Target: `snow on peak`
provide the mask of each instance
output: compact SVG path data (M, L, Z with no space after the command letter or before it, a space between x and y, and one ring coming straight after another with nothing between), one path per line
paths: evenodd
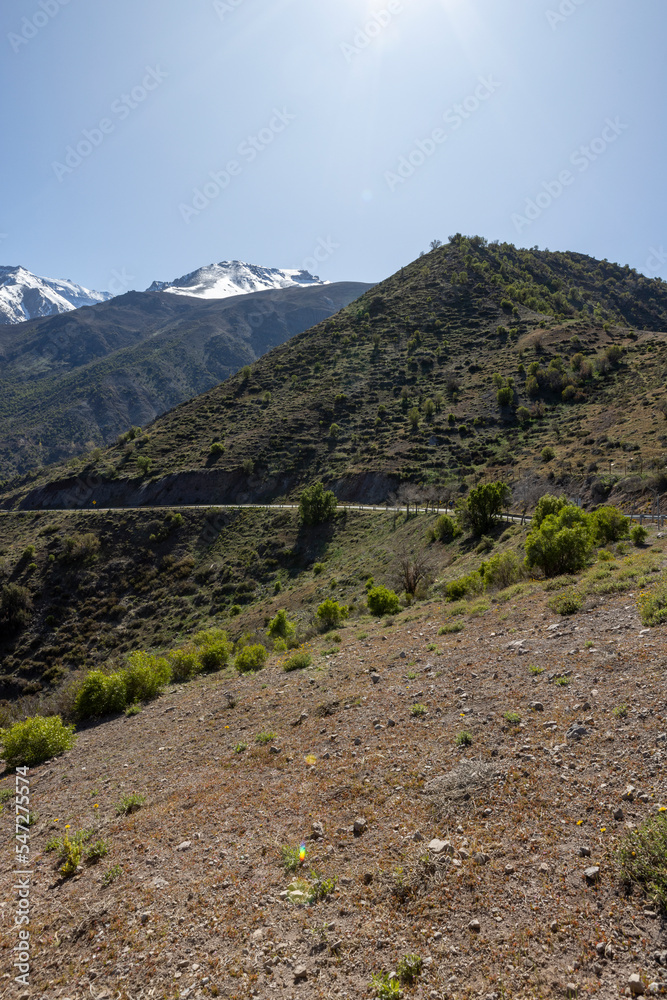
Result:
M21 266L0 266L0 325L14 324L40 317L55 315L108 300L114 296L110 293L93 291L76 284L69 280L51 279L37 276Z
M211 264L200 268L171 282L155 281L146 291L153 292L158 291L209 299L220 299L236 295L278 288L299 287L329 284L305 270L288 270L262 267L235 260Z

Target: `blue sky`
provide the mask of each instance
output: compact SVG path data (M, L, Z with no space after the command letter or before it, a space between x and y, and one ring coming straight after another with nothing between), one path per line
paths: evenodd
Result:
M3 156L0 162L0 261L100 289L144 288L154 279L170 280L209 262L235 258L267 266L307 267L329 280L380 280L427 249L430 241L459 231L541 248L577 250L667 278L667 200L664 196L667 6L660 0L215 0L2 0L0 23Z

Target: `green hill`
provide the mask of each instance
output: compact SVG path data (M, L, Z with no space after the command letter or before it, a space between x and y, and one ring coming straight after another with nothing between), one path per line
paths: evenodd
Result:
M55 469L6 491L6 505L70 506L73 486L81 477L96 484L93 498L102 505L270 500L289 495L316 476L331 484L340 497L365 501L383 500L404 481L444 495L480 478L505 476L529 489L536 477L568 478L568 487L595 498L608 494L618 478L643 477L662 464L667 440L663 416L667 318L667 285L623 267L576 254L528 250L459 237L414 262L332 317L271 351L246 371L159 417L137 440L124 442L65 472Z
M128 293L96 306L0 329L0 477L10 478L19 473L108 444L132 426L145 424L170 408L210 388L272 348L337 311L371 286L345 282L310 288L293 288L236 296L222 300L204 300L165 293Z

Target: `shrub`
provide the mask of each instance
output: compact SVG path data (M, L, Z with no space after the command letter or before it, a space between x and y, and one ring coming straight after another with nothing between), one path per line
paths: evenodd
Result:
M260 733L256 737L256 742L262 745L266 745L274 740L276 736L276 733L269 731L265 731Z
M446 543L451 542L456 536L458 532L458 527L453 518L446 514L442 514L437 519L433 527L433 537L437 540Z
M462 730L455 738L455 742L457 746L470 746L473 742L473 738L471 733L466 730Z
M487 533L493 529L500 514L509 501L511 494L510 488L503 482L498 481L493 483L484 484L472 489L466 500L457 502L457 515L462 525L471 529L474 535L481 535Z
M318 482L303 491L300 498L299 507L301 521L307 526L313 526L331 520L337 507L337 500L333 492L324 490L322 482Z
M400 959L397 965L396 970L401 981L409 984L413 984L422 971L423 965L423 961L421 957L415 954L409 954Z
M297 870L300 864L300 849L297 847L284 845L280 848L281 862L286 873L292 873Z
M171 651L168 655L168 660L171 670L172 681L177 683L189 681L202 671L202 664L199 656L193 644L189 644L183 648Z
M592 546L592 541L588 528L587 515L576 506L566 505L556 514L548 514L538 527L533 527L526 540L526 565L530 568L537 566L543 570L545 576L552 576L575 572L581 569L585 564Z
M627 704L623 703L621 705L617 706L612 710L612 714L617 718L625 718L628 716L629 712Z
M425 705L421 703L416 703L411 706L410 712L413 716L417 717L425 715L427 713L427 709Z
M266 662L268 654L266 649L262 644L247 645L237 653L235 660L235 667L239 673L245 673L257 671L263 668Z
M7 767L34 766L48 759L59 755L70 749L75 744L74 725L64 725L60 716L43 717L36 716L14 724L8 729L0 729L0 747Z
M484 583L485 588L495 587L499 589L503 589L517 582L523 576L523 569L515 552L509 550L508 552L496 554L482 564L480 570Z
M134 651L128 655L129 666L123 670L121 674L125 682L127 693L127 703L132 704L136 702L153 700L171 680L171 669L166 658L142 651Z
M537 502L534 514L532 520L532 527L540 527L545 518L549 515L558 515L563 508L569 504L565 496L557 497L550 494L544 494Z
M400 607L398 595L393 591L382 585L378 585L369 590L367 600L369 609L374 616L381 616L386 614L391 615L398 613Z
M540 456L543 463L548 463L552 461L555 457L555 452L553 448L549 446L547 446L542 449Z
M638 885L654 904L667 908L667 813L661 813L647 819L635 830L628 833L617 853L617 861L622 878L628 883Z
M85 562L91 560L97 553L100 547L100 543L98 537L94 533L90 532L85 534L77 533L64 539L64 544L62 557L65 561L72 562Z
M460 632L464 629L464 624L460 622L454 622L443 625L438 631L438 635L452 634Z
M628 535L630 520L615 507L611 506L603 506L594 511L590 516L591 533L596 542L601 543L616 542Z
M555 612L561 615L569 615L574 614L583 608L583 598L581 594L571 589L550 599L548 603L549 607Z
M445 592L446 599L449 601L455 601L460 600L469 594L481 594L484 588L484 579L479 571L474 572L459 578L446 585Z
M213 457L219 456L225 452L225 446L223 442L219 441L215 441L211 443L209 454Z
M199 660L202 669L206 672L218 671L228 663L233 650L233 645L224 630L217 628L212 628L195 634L192 639L193 644L199 652Z
M32 606L32 600L29 592L26 588L14 583L4 584L0 598L0 634L15 632L25 627L28 623Z
M399 980L385 973L383 974L372 974L369 990L377 1000L399 1000L401 993Z
M643 624L650 627L667 623L667 579L663 576L659 583L649 591L641 591L638 600L639 614Z
M343 620L349 618L349 613L348 609L332 599L327 599L317 608L317 616L324 627L329 628L338 626Z
M313 575L320 575L323 571L325 567L323 563L318 562L313 565Z
M101 671L97 670L89 673L84 680L76 695L74 703L74 710L79 719L95 718L121 712L125 709L128 703L127 688L123 676L119 673L106 674Z
M512 711L508 711L503 714L503 718L511 725L518 725L521 721L521 717L519 713Z
M630 537L633 543L636 547L640 547L644 545L648 534L647 529L641 525L635 524L630 531Z
M131 794L124 795L116 806L116 815L127 815L139 810L145 801L145 797L136 793L129 793Z
M280 609L268 625L268 635L272 638L280 638L285 639L295 631L295 623L288 620L286 609Z
M305 669L310 666L312 659L311 654L304 652L298 652L293 654L284 662L283 669L285 672L289 672L300 669Z

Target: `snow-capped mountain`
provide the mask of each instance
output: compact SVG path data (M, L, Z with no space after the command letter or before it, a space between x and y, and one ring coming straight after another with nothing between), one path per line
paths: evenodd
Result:
M114 298L110 292L98 292L87 289L68 280L51 279L37 276L21 266L0 266L0 325L21 323L27 320L68 312L81 307L93 305Z
M224 261L199 268L193 272L171 282L156 281L146 290L150 292L164 292L210 299L220 299L236 295L272 289L292 287L302 287L329 284L305 270L284 270L276 268L266 268L238 261Z

